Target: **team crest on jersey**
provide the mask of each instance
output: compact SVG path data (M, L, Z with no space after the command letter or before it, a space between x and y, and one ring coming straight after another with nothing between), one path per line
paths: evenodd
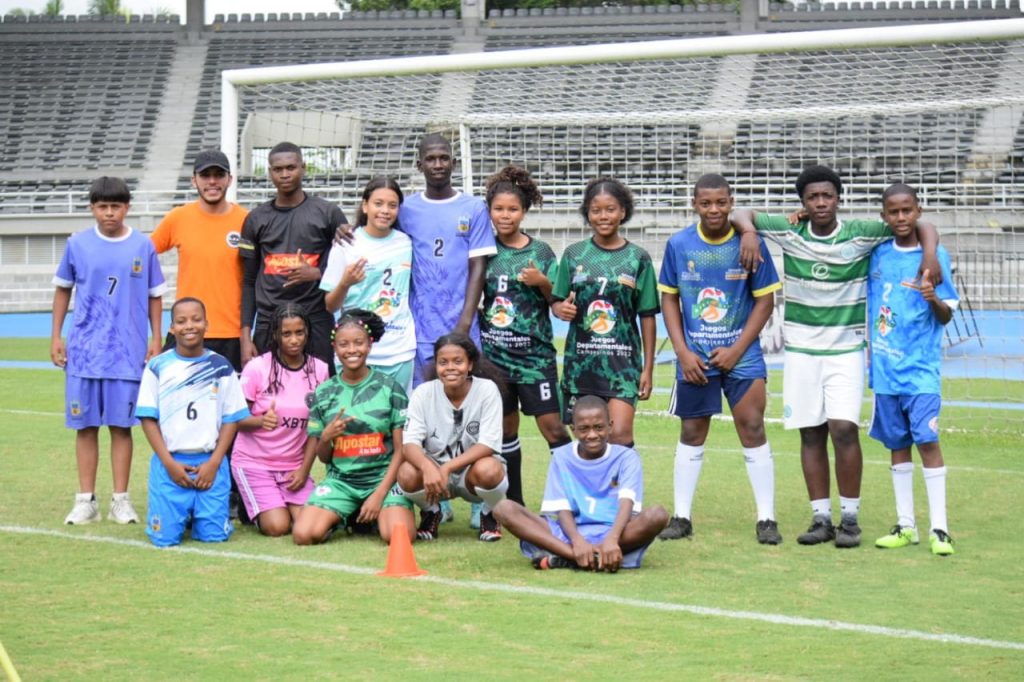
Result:
M686 270L679 273L679 281L699 281L701 278L701 274L696 271L696 266L694 260L688 260L686 266Z
M469 232L470 226L470 220L469 216L459 216L457 226L458 232L464 234Z
M142 258L137 256L138 257L133 258L132 265L132 274L136 276L142 274L143 267Z
M513 322L515 318L516 310L512 301L505 297L497 296L494 300L487 312L487 319L492 326L499 328L504 328L510 326Z
M587 275L584 271L584 266L580 264L576 266L575 272L572 278L572 283L575 284L585 282L587 278Z
M388 289L383 289L378 293L377 298L371 305L372 311L385 320L393 316L401 304L401 294L393 287Z
M611 332L615 325L617 315L613 305L609 302L602 299L599 299L592 302L588 307L587 313L584 319L584 327L588 329L592 332L599 335L605 335Z
M235 231L230 231L226 236L226 241L227 245L231 248L238 248L241 240L241 236L239 232Z
M159 533L162 526L160 517L157 515L152 515L150 518L150 529L155 533Z
M699 318L708 323L716 323L722 321L728 313L729 303L727 295L719 289L712 287L706 287L699 292L696 303L692 307L692 317Z
M636 278L632 275L625 273L621 273L617 278L617 282L622 285L631 288L636 289Z
M840 249L840 256L845 260L854 260L857 254L857 250L854 244L847 242Z
M478 437L480 430L480 421L470 421L466 426L466 432L470 435L474 437Z
M896 315L889 306L883 305L879 307L879 312L874 322L874 326L883 337L887 336L897 325L896 320Z
M70 412L72 417L77 417L81 416L82 412L80 402L76 400L70 402Z
M823 262L815 262L811 267L811 276L818 280L824 280L828 278L830 273L829 265Z
M210 385L211 393L211 397L216 397L218 395L219 391L219 384L215 382Z
M618 487L619 483L618 476L616 476L611 479L610 486L613 489Z

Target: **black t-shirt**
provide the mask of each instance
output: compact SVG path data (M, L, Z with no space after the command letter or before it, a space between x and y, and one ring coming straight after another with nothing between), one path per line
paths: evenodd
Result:
M296 207L284 208L276 206L273 200L260 205L248 214L243 225L239 252L243 258L244 272L242 325L252 326L253 314L258 311L261 316L270 316L279 305L290 302L302 305L310 315L325 314L324 293L319 287L319 281L305 282L285 287L287 277L281 273L298 264L299 251L304 260L323 272L337 225L348 222L338 206L318 197L306 194L304 201Z

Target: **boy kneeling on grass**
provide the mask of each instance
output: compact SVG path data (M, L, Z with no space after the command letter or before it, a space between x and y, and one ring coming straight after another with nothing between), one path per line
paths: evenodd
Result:
M239 381L230 362L222 356L203 347L207 323L205 306L196 298L182 298L172 306L170 332L175 337L176 347L153 358L145 367L137 402L136 415L153 450L148 483L147 533L155 546L179 545L190 518L192 539L206 542L225 542L234 530L229 518L230 475L226 455L236 433L238 422L250 416Z
M611 426L607 404L598 396L582 396L574 405L572 429L578 441L557 448L552 453L541 510L544 517L536 515L517 503L507 499L498 503L493 512L501 524L521 540L521 549L537 569L574 568L614 572L620 568L638 568L645 550L668 522L668 513L661 505L642 510L643 478L641 459L634 449L608 442Z

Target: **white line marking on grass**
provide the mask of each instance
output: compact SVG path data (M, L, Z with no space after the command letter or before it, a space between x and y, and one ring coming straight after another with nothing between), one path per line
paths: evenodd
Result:
M0 412L8 414L21 415L38 416L59 417L64 416L64 413L60 412L34 411L28 410L0 409Z
M981 638L950 633L933 633L916 630L794 616L654 601L576 591L527 586L520 586L471 580L460 580L429 575L409 579L421 582L479 591L560 598L584 602L605 603L655 611L683 613L701 616L761 622L770 624L849 632L893 638L1011 650L1024 651L1024 643ZM264 563L294 567L309 568L359 575L371 575L377 573L375 569L334 563L188 546L160 549L144 541L102 536L81 535L41 528L0 525L0 532L39 536L132 547L149 550Z

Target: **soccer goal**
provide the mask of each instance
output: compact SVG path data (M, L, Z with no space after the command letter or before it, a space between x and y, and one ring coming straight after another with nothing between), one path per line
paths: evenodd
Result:
M587 235L576 210L586 181L599 175L615 175L633 188L638 212L623 232L660 262L665 239L694 220L690 204L692 183L705 172L722 173L732 182L738 206L785 213L799 206L792 183L804 166L819 162L834 167L843 179L842 216L877 217L883 188L897 179L918 187L927 219L937 224L957 268L955 276L967 303L949 328L945 375L950 383L946 427L1024 431L1024 43L1024 19L1004 20L617 43L224 71L222 78L222 147L246 176L265 149L284 138L336 160L333 168L320 168L310 183L351 210L364 183L375 174L391 174L412 191L423 184L414 166L417 140L427 132L442 132L452 139L462 189L480 195L487 176L510 162L529 168L545 191L545 207L530 214L525 226L558 250ZM763 336L769 352L781 346L781 331L773 326Z

